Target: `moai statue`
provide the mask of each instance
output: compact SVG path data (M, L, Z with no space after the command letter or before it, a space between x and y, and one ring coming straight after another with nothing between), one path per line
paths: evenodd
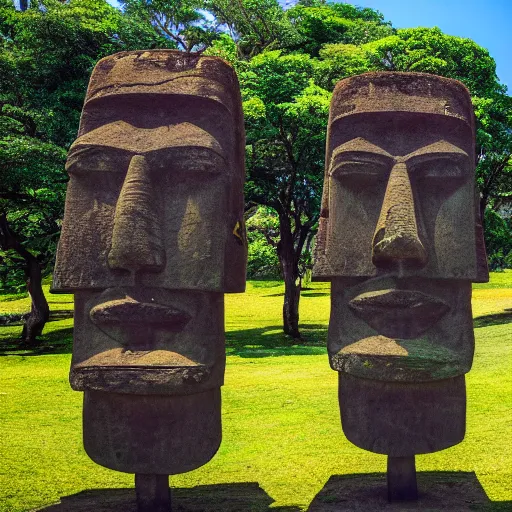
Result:
M474 347L471 308L471 283L488 281L486 258L474 184L474 118L469 92L457 81L427 74L386 72L365 74L340 81L334 91L330 110L323 198L313 277L318 281L331 281L331 313L328 334L328 349L331 367L339 373L339 398L342 426L346 437L360 448L388 455L388 495L390 500L417 499L415 455L437 451L457 444L464 439L466 402L464 374L471 369Z
M139 511L170 510L168 475L190 471L203 465L213 457L221 442L221 394L225 365L224 330L224 293L244 292L247 248L243 221L244 133L239 86L234 70L222 59L172 51L158 50L119 53L100 60L92 73L77 137L70 150L66 166L70 176L52 291L75 294L75 327L70 379L73 390L84 391L83 425L85 450L94 462L115 470L134 474Z

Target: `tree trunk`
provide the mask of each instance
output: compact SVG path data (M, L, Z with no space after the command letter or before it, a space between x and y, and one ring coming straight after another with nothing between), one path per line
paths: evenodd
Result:
M33 344L38 336L40 336L45 325L49 318L49 307L42 289L42 278L40 266L37 258L28 251L20 242L15 234L10 231L5 214L0 217L0 247L4 250L12 249L25 259L26 265L25 271L27 278L27 284L28 292L31 298L31 311L25 322L21 336L24 343Z
M34 343L37 337L41 335L44 327L49 318L49 307L42 289L42 279L40 266L36 258L27 251L28 257L24 256L26 261L27 267L26 271L27 275L27 286L28 292L31 298L31 311L25 322L22 333L22 338L24 342L30 344Z
M300 338L299 325L299 311L300 287L297 283L298 277L298 258L294 246L290 220L285 214L280 216L280 240L277 245L277 251L285 285L285 292L283 310L283 329L286 334L294 338Z
M285 288L285 292L283 308L283 329L286 334L291 336L296 339L300 338L299 325L299 311L300 289L300 285L297 285L296 280L290 272L285 270L286 265L283 265L283 269Z

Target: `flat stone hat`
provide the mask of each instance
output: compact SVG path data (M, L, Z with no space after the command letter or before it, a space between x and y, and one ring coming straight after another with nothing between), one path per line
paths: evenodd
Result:
M331 104L330 123L347 116L369 112L413 112L435 114L457 118L464 122L474 131L474 116L470 94L466 87L459 81L434 75L422 73L382 72L373 72L352 77L339 81L334 90Z
M149 94L157 96L175 95L203 97L222 104L236 120L241 120L241 114L238 81L234 69L225 61L217 57L204 56L194 53L186 53L175 50L151 50L149 51L139 51L121 52L101 59L94 68L87 91L84 106L84 112L87 106L108 97L119 96L127 97L144 94ZM89 131L88 117L82 115L78 136Z

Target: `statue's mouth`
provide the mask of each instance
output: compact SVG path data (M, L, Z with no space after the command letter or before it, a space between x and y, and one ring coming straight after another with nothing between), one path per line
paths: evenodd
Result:
M393 289L366 292L358 295L349 302L350 309L361 319L380 334L389 337L407 339L416 338L436 323L450 310L449 306L438 298L416 291Z
M163 327L169 330L176 331L181 331L192 317L186 312L170 306L152 302L141 302L129 296L125 297L104 302L93 307L90 312L90 317L93 323L99 326L135 326L139 327L150 326Z

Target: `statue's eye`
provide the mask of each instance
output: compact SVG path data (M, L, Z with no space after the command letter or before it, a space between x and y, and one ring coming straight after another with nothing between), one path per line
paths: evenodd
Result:
M207 171L202 168L199 169L189 168L184 169L180 167L172 166L167 167L154 170L154 181L164 186L173 187L183 184L190 187L205 189L205 187L212 186L215 184L227 181L227 175L216 172Z
M419 165L414 167L413 173L418 179L433 180L444 180L447 182L462 182L466 180L469 175L463 164L447 158L445 159L438 159L424 162Z
M387 166L381 165L373 161L347 161L339 164L331 170L331 176L343 184L351 185L350 184L362 183L379 182L386 179L388 172Z
M91 173L97 172L118 173L125 174L129 163L129 155L122 153L106 151L101 148L85 148L70 152L66 165L67 172L73 175L82 176Z

